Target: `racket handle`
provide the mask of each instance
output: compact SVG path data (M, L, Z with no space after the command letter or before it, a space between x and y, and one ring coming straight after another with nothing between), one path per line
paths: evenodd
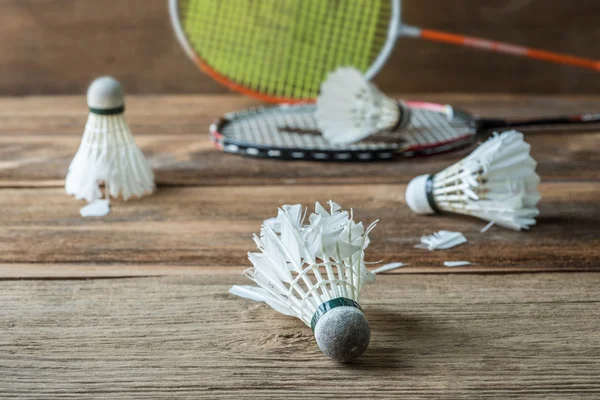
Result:
M508 54L550 62L594 70L600 72L600 61L588 59L557 53L514 45L501 42L488 40L480 38L455 34L434 30L422 29L409 26L402 26L400 35L415 37L419 37L427 40L475 48L499 53Z

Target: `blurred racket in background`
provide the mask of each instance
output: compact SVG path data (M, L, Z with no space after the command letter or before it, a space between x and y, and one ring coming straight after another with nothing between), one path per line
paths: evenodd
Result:
M355 66L370 80L382 68L391 53L398 38L404 36L442 42L591 69L600 71L600 61L581 58L476 38L419 28L403 24L401 17L401 0L178 0L170 0L171 20L178 39L189 56L204 72L228 88L265 101L277 103L294 103L312 101L317 95L321 83L329 72L340 66Z
M317 127L316 106L311 104L283 105L230 113L210 126L210 133L213 141L219 149L225 152L249 156L287 160L343 161L367 161L390 160L396 157L409 157L443 153L464 147L475 141L477 133L497 129L516 127L566 125L577 125L600 122L600 114L590 114L565 117L516 120L479 118L446 105L420 102L404 102L411 110L411 121L405 128L395 132L380 132L358 143L339 145L332 145L322 136Z

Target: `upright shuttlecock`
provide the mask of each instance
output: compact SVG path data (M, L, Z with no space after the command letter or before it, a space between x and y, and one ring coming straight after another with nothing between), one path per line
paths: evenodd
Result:
M104 182L106 191L106 202L110 196L115 198L122 196L124 200L134 197L140 197L153 191L154 187L154 175L141 150L137 147L124 117L124 92L120 84L114 78L105 76L97 79L90 85L87 95L89 114L80 146L70 165L65 184L66 192L72 196L92 202L101 198L100 184Z
M422 175L415 178L409 183L406 192L406 202L416 214L430 214L442 211L471 215L490 222L484 230L493 224L516 230L527 229L536 223L535 217L539 215L537 207L540 197L538 190L540 179L535 170L537 164L530 154L530 145L523 140L523 134L514 130L495 135L472 152L469 156L439 173L432 175Z
M361 72L356 69L348 67L342 67L330 74L326 81L322 84L320 94L318 98L316 115L318 126L326 140L334 144L345 144L360 141L378 132L399 130L410 122L410 109L400 102L386 96L372 84L366 80Z
M264 302L280 313L297 317L313 330L318 346L328 357L341 362L349 362L362 355L367 348L370 340L369 325L359 305L360 291L364 284L373 279L373 274L366 269L364 259L364 250L369 244L368 234L374 228L375 222L365 229L362 223L353 222L351 213L342 210L336 203L330 202L329 212L316 202L315 213L310 215L308 225L303 225L304 215L301 205L286 205L280 208L276 219L271 219L262 226L260 236L253 237L261 253L248 253L249 258L254 267L246 271L245 275L259 286L234 286L229 290L232 294L252 300Z

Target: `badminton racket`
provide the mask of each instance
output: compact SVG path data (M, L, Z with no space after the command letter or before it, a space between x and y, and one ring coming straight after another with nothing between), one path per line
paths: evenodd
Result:
M384 65L399 38L412 37L536 59L600 71L600 62L546 51L411 26L404 23L401 18L402 0L248 0L170 0L169 8L172 22L177 38L188 55L205 73L228 88L265 101L277 103L294 103L312 101L317 95L321 83L329 72L340 66L355 66L370 80Z
M496 129L516 127L566 125L594 123L600 122L600 114L589 114L565 117L515 120L480 118L447 105L422 102L405 102L411 109L411 122L403 129L396 132L382 132L358 143L342 145L332 145L323 138L317 127L316 106L311 104L284 105L253 109L228 114L210 126L210 135L217 148L225 152L239 154L247 156L288 160L342 161L366 161L389 160L398 157L410 157L443 153L465 147L474 142L478 133Z

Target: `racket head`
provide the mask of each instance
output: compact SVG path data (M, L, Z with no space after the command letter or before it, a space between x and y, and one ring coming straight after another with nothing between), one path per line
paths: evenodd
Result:
M467 113L455 110L451 119L445 115L427 108L413 107L411 121L407 127L397 132L380 133L362 142L344 145L333 145L327 142L318 131L316 116L316 106L312 104L297 104L257 108L228 114L211 125L210 135L217 148L225 152L254 157L291 160L332 161L374 161L391 160L398 157L409 157L438 154L462 148L474 142L477 131L477 124L475 118Z
M272 103L302 103L316 99L320 85L329 72L340 66L348 65L356 67L370 79L382 68L394 47L400 22L401 4L399 0L260 0L229 0L225 1L203 0L169 0L169 8L172 24L178 40L190 58L207 74L218 82L232 90Z

